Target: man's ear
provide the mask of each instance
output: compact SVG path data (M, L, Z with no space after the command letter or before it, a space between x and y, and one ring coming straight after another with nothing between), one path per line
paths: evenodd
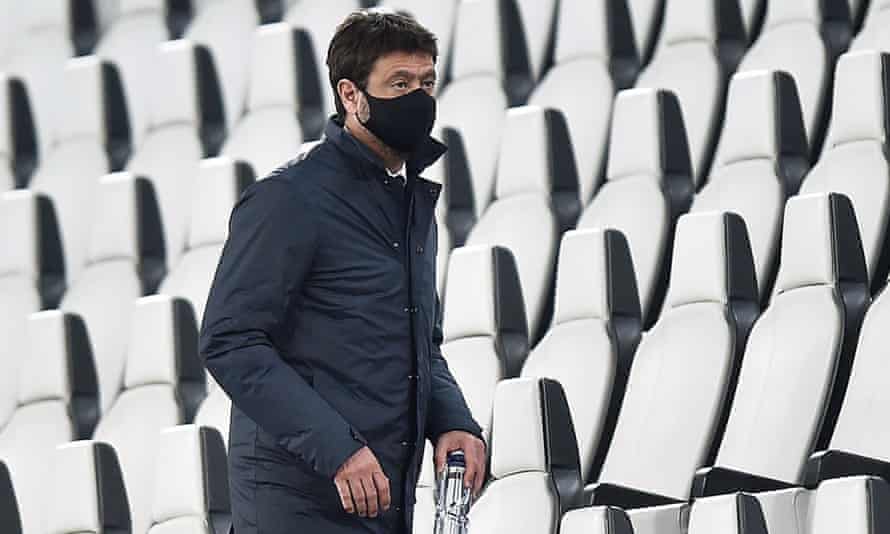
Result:
M350 80L343 78L338 81L337 86L337 91L342 104L344 107L348 115L352 115L357 112L359 104L359 91L355 84Z

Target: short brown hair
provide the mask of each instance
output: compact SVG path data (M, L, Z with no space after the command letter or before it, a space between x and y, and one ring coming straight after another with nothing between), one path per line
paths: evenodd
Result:
M342 79L351 80L362 89L366 88L374 63L381 57L394 52L423 52L432 56L434 63L437 59L438 50L436 37L409 15L380 9L358 11L351 14L338 27L329 45L326 63L328 67L330 84L334 94L336 108L341 119L345 117L345 109L339 97L336 84Z

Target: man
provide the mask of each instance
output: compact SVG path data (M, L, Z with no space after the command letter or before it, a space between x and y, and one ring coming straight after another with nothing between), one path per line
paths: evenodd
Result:
M432 34L407 16L373 11L352 13L339 28L330 44L327 61L339 115L326 125L324 141L302 158L279 169L246 191L232 213L229 235L207 303L200 343L207 367L232 400L229 462L234 529L237 534L411 533L414 492L426 437L435 442L439 470L448 452L460 449L467 454L469 481L477 493L485 475L485 449L480 432L440 352L442 333L435 285L436 225L432 214L441 188L418 175L445 152L445 147L428 136L435 118L436 42Z

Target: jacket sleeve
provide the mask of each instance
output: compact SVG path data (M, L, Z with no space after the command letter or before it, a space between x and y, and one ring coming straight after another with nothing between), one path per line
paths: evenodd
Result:
M443 338L441 306L437 292L435 302L435 317L432 334L431 369L431 398L426 427L426 437L435 444L441 435L447 432L458 430L467 432L483 439L482 429L474 419L458 386L441 352L441 346ZM432 279L436 280L435 272ZM436 242L435 234L432 239Z
M286 317L291 298L299 294L312 264L318 238L318 231L310 206L290 190L291 186L279 179L269 178L250 187L236 206L231 217L229 235L221 257L207 303L200 338L200 352L207 368L231 399L234 405L275 438L276 442L326 477L332 478L344 461L366 444L364 438L289 365L283 360L275 342L287 327Z

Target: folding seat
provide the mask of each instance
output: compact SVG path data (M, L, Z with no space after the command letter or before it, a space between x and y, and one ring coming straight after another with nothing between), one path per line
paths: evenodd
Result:
M0 460L0 528L4 533L13 534L22 534L17 502L9 471L5 464Z
M254 0L196 0L193 4L194 15L183 37L188 40L205 47L210 53L213 66L217 74L221 91L226 125L231 129L243 113L247 98L250 58L250 47L244 45L250 41L259 24L259 19Z
M100 179L105 173L122 169L130 150L129 128L120 81L113 67L93 57L71 59L65 67L62 82L69 104L60 109L47 148L41 152L40 163L30 181L29 188L48 197L52 201L60 227L68 281L72 284L83 271L87 258L91 216L95 208Z
M553 57L553 48L557 25L557 9L561 4L555 0L515 0L519 12L533 80L539 80L549 67Z
M872 49L890 53L890 35L886 30L890 22L890 0L871 0L862 28L851 44L851 50L868 50Z
M622 2L606 2L592 3L585 0L563 0L560 5L553 67L546 73L529 98L530 105L558 109L564 114L570 133L578 170L580 198L586 205L599 184L603 171L613 96L617 88L630 85L639 68L634 45L629 15Z
M763 22L763 18L766 12L767 0L739 0L742 17L750 43L754 41L758 33Z
M839 192L849 197L855 210L873 292L883 285L890 267L890 249L888 245L888 217L890 213L890 160L887 150L890 143L890 94L886 91L890 80L890 55L876 52L857 52L843 55L837 65L833 110L833 115L822 156L806 177L801 188L801 194Z
M142 298L132 306L133 314L129 336L124 378L122 390L111 406L103 415L93 435L93 439L111 444L118 454L128 495L134 532L146 532L151 524L151 508L159 437L162 429L190 421L205 393L204 371L197 354L197 326L191 307L185 300L161 295Z
M228 223L231 212L243 191L254 179L253 173L247 164L224 157L206 159L201 162L195 185L200 194L193 197L187 235L187 247L176 264L170 270L160 285L159 293L184 298L190 303L199 322L203 316L204 308L213 278L228 232Z
M442 353L463 393L474 417L486 434L490 428L491 413L496 384L501 380L518 376L528 353L528 335L522 301L522 291L513 256L506 248L481 245L456 249L449 259L449 282L444 301Z
M117 172L102 179L91 225L91 236L86 266L76 281L68 289L60 305L61 310L79 315L86 324L98 377L100 392L100 403L103 412L110 407L123 383L127 338L130 323L132 302L143 295L152 293L157 286L164 265L163 246L158 209L149 184L144 180L134 178Z
M651 325L658 316L666 285L676 218L688 210L694 192L684 123L677 97L667 91L647 89L624 90L616 97L611 130L606 181L586 208L578 222L578 228L611 228L621 231L629 243L636 275L645 328Z
M194 419L195 424L216 429L222 437L225 443L228 443L230 421L231 401L222 388L208 375L207 395L204 400L200 405Z
M635 43L642 64L648 63L654 52L661 32L667 0L625 0L631 16Z
M521 34L518 11L512 0L475 0L459 4L453 39L450 81L441 91L438 99L437 128L451 128L460 135L472 186L473 214L478 219L493 200L498 157L506 111L510 101L508 86L518 84L525 93L530 86L530 69L527 57L522 56L525 47L520 44L512 46L510 40Z
M320 86L308 87L304 84L315 80L315 71L306 72L300 58L312 56L305 39L300 40L300 33L284 23L262 26L254 33L246 110L235 126L222 149L222 154L249 162L258 176L265 176L294 157L303 142L303 135L297 114L303 109L300 102L306 95L317 102L320 94Z
M739 66L739 72L765 69L786 71L794 78L799 92L811 155L817 154L823 138L830 94L833 64L836 58L848 46L850 31L849 11L845 0L802 0L791 2L769 2L762 30L759 37L747 53Z
M86 330L82 322L75 317L56 311L34 313L28 320L28 342L19 376L17 404L15 411L0 432L0 459L9 469L18 504L23 533L39 532L45 512L46 481L52 473L51 466L47 461L57 445L88 437L95 426L98 415L96 378Z
M225 133L222 103L216 78L213 74L212 60L206 49L183 40L163 43L155 60L157 64L157 75L165 81L153 91L150 123L144 140L134 152L126 168L131 175L144 177L152 183L161 210L167 265L175 265L185 245L188 216L194 191L194 179L197 175L200 159L217 154Z
M727 81L743 52L746 42L743 24L737 2L722 0L689 0L680 2L667 1L663 31L651 61L637 79L636 87L671 90L678 98L686 127L696 187L700 186L709 169L722 118Z
M382 0L381 6L409 14L431 31L436 36L439 50L439 72L442 77L447 75L451 54L456 13L460 0L443 0L436 2L430 2L426 0Z
M736 74L730 83L723 131L708 181L693 200L691 212L724 211L737 213L744 221L750 237L761 301L766 302L770 294L778 264L778 252L784 205L788 196L796 194L809 167L809 154L796 87L790 75L779 71L752 71Z
M321 136L324 120L336 112L333 91L330 86L327 64L327 56L328 46L337 28L350 13L361 8L363 3L358 0L285 0L288 6L283 20L307 35L307 40L314 52L314 64L317 71L318 84L321 89L319 107L305 110L310 116L306 124L306 139L314 139ZM300 76L311 76L308 70ZM315 82L306 79L306 84ZM314 112L315 118L310 117Z
M627 512L637 533L677 532L678 517L686 513L691 481L698 467L708 464L722 432L731 399L741 355L758 309L753 263L744 224L736 214L705 213L683 216L679 221L666 309L637 348L614 433L596 483L586 488L586 504L619 507Z
M117 0L117 11L113 21L102 35L95 51L96 55L113 63L120 74L126 96L134 145L138 146L146 132L149 122L151 96L157 86L160 79L156 74L155 61L158 46L171 37L166 20L168 5L167 0Z
M495 399L493 430L491 445L491 480L469 513L471 529L491 534L524 532L557 534L561 515L580 501L581 486L579 461L572 422L565 396L558 382L546 379L540 380L521 378L499 383Z
M33 126L30 114L30 106L24 85L16 78L0 74L0 192L25 185L35 164L36 154Z
M152 525L146 534L228 534L231 523L227 469L226 448L220 435L215 429L190 425L182 425L163 430L160 435L155 472L154 497L152 507Z
M0 339L4 339L4 347L0 355L0 429L15 409L19 369L25 359L22 355L27 352L27 316L44 308L51 308L57 306L64 284L64 266L51 203L46 199L25 191L6 192L0 199L0 244L4 253L0 256Z
M560 112L532 107L511 108L505 123L503 143L499 152L495 200L472 230L467 240L466 245L484 244L502 246L510 250L515 257L532 339L538 339L547 325L551 296L551 285L559 234L573 225L578 213L577 180L566 124Z
M119 534L138 532L131 529L131 519L128 506L128 498L116 452L109 444L92 441L78 441L60 446L45 458L52 466L51 484L46 484L45 489L48 493L48 508L45 512L45 532L57 534L108 533Z
M634 353L641 336L641 315L633 267L627 242L619 232L614 230L574 230L563 235L557 265L554 317L550 328L529 356L522 369L522 377L544 377L559 381L565 391L578 439L582 478L595 480L614 428Z
M693 483L693 495L697 498L742 491L793 490L775 499L799 500L792 487L804 481L807 459L814 450L825 448L834 429L848 380L863 313L869 299L866 270L852 204L845 196L832 194L794 196L787 202L782 245L782 257L774 295L770 304L753 328L744 357L726 429L713 465L698 472ZM767 516L775 502L772 498L757 494ZM771 531L784 532L770 525Z

